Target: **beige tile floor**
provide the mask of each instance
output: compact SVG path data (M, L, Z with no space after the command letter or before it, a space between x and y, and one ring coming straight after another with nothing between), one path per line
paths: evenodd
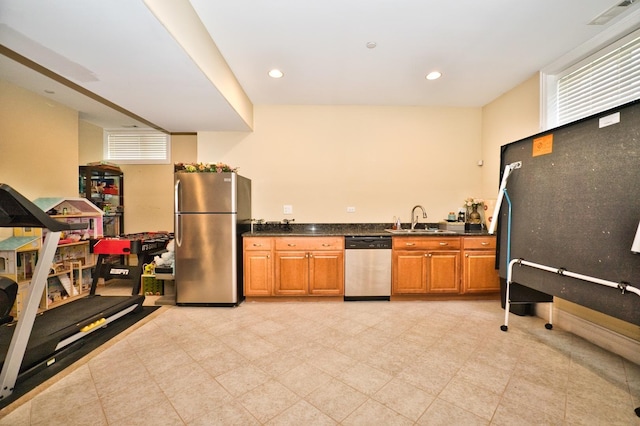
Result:
M511 316L508 333L502 332L503 313L497 301L390 302L244 303L236 308L213 308L164 306L147 319L80 361L31 394L4 410L0 425L367 425L626 425L640 424L633 409L640 404L640 367L557 328L548 331L540 318Z

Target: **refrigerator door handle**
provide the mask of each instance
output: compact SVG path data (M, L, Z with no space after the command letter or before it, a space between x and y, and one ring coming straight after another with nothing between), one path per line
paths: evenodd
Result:
M178 247L182 247L182 242L181 229L182 225L181 214L177 213L175 215L175 225L174 236L175 242Z
M180 215L181 216L179 208L179 204L180 180L177 178L174 190L174 203L175 215L174 232L174 236L175 242L178 247L182 247L181 228L182 223Z
M180 181L181 180L177 179L175 184L174 191L174 212L176 213L180 212L180 205L179 201L180 197L179 198L180 192Z

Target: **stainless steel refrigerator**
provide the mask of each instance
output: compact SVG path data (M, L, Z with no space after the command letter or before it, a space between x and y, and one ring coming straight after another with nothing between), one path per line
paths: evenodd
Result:
M196 305L229 306L237 305L243 300L242 255L241 233L250 228L251 210L251 181L234 173L191 173L177 172L175 176L175 268L176 304L181 305Z

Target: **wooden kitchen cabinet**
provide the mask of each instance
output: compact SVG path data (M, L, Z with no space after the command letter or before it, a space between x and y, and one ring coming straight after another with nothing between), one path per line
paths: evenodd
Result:
M426 294L427 288L427 261L426 252L421 250L392 250L392 290L393 294Z
M309 277L308 254L306 251L300 251L289 250L285 251L276 251L275 258L275 278L274 295L300 296L308 294Z
M443 251L430 251L427 256L429 260L428 267L427 290L427 294L433 294L450 293L455 294L460 292L460 254L459 250L451 250Z
M344 294L344 251L332 250L316 250L309 253L309 294L314 295L339 296Z
M323 295L338 296L344 294L344 238L340 237L276 237L275 242L275 267L274 294L291 296L310 295Z
M460 237L404 237L393 239L392 264L392 288L393 294L455 294L460 292Z
M498 273L495 269L495 252L496 240L494 236L420 236L394 237L392 255L392 295L478 295L495 293L500 291ZM243 238L244 258L244 290L247 297L282 296L344 296L344 237L314 236L277 237L247 237Z
M245 296L271 296L273 293L273 243L272 238L252 237L243 239L244 255L244 292Z
M496 255L496 236L465 236L463 239L463 268L462 293L473 294L491 293L500 291L499 274L495 267Z
M344 295L344 237L245 237L243 241L244 255L244 288L245 296L305 296L309 295L332 296Z

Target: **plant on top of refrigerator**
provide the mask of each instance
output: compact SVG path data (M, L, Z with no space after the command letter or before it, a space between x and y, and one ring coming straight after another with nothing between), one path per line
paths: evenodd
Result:
M217 163L174 163L174 172L199 173L214 173L233 172L237 172L238 167L232 167L224 163L219 162Z

